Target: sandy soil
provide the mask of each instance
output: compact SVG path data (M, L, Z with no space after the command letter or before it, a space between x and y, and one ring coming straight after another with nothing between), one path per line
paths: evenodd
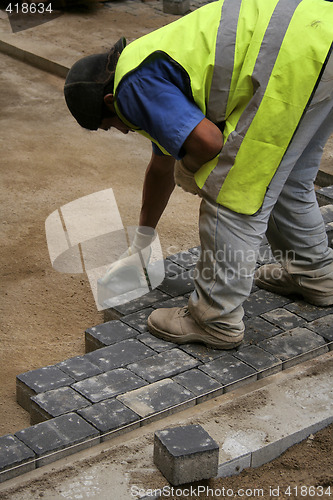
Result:
M82 196L107 188L112 187L125 226L136 224L140 205L142 180L150 155L150 146L146 140L134 134L127 138L119 133L89 133L81 130L68 114L62 95L63 80L0 54L1 75L0 114L1 130L1 172L0 195L2 209L0 242L1 250L0 272L1 276L0 331L1 339L0 382L0 435L11 433L30 425L29 416L15 401L15 377L22 372L53 364L84 353L84 329L102 322L103 316L96 308L86 275L65 275L52 270L45 238L44 223L49 214L63 205ZM333 454L331 436L327 429L318 438L309 441L289 452L277 462L254 472L244 472L240 478L228 479L224 484L237 485L243 479L254 485L266 477L274 486L281 477L289 479L299 484L311 478L311 484L332 484L332 476L327 475L329 456ZM165 256L198 244L197 223L199 200L177 189L158 228ZM139 15L133 8L130 14L122 13L113 17L112 40L123 33L127 26L134 38L175 18L151 11L151 15ZM88 25L87 16L73 16L73 32L66 31L66 36L71 38L71 46L79 52L82 39L90 39L92 45L102 41L102 34L108 27L104 24L97 34L85 29ZM55 24L49 23L40 32L40 40L54 38L61 45ZM326 165L332 158L332 140L324 154Z

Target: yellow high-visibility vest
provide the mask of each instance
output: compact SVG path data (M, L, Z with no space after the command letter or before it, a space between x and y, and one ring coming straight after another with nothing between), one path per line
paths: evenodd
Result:
M224 122L224 145L220 154L214 159L202 166L195 175L196 183L208 197L233 211L252 215L260 209L268 186L290 143L311 98L332 49L333 33L333 4L325 0L220 0L206 5L186 16L131 43L123 50L116 67L114 91L116 111L125 123L153 141L166 154L170 154L146 132L137 128L122 116L117 103L117 88L124 78L154 54L163 53L180 65L188 75L194 101L207 118L217 124Z

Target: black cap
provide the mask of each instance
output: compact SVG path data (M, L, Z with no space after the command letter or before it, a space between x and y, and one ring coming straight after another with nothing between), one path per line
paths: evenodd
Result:
M78 60L69 71L65 82L64 91L66 102L70 111L79 124L83 127L90 130L97 130L100 125L102 118L103 101L106 86L110 85L114 80L115 69L120 54L126 45L126 40L123 36L107 53L91 55Z

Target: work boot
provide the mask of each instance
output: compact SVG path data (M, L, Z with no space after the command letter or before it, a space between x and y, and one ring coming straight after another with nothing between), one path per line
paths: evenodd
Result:
M163 308L155 310L148 318L148 329L153 335L164 340L179 344L183 344L196 342L205 344L208 347L218 349L231 349L237 347L242 342L244 334L243 331L233 331L225 329L214 330L206 326L204 327L195 322L186 306L182 308Z
M272 292L278 294L286 296L293 294L298 294L302 296L304 300L311 304L318 306L328 306L333 305L333 280L331 276L327 277L327 275L320 276L320 270L313 274L318 276L308 277L303 275L290 275L280 264L274 263L261 266L255 273L255 283L258 287Z

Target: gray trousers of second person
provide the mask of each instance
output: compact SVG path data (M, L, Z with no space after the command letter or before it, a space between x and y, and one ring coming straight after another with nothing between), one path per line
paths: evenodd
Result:
M243 318L244 312L242 305L250 293L260 244L265 233L273 251L275 257L291 275L301 275L305 286L310 287L314 285L333 292L333 251L329 246L324 224L314 190L314 183L320 164L324 147L333 130L333 60L331 56L314 96L283 159L270 184L260 211L252 216L239 214L207 199L201 199L199 226L201 249L201 255L195 270L195 289L189 300L189 309L191 314L198 323L217 330L229 329L236 333L244 330Z

